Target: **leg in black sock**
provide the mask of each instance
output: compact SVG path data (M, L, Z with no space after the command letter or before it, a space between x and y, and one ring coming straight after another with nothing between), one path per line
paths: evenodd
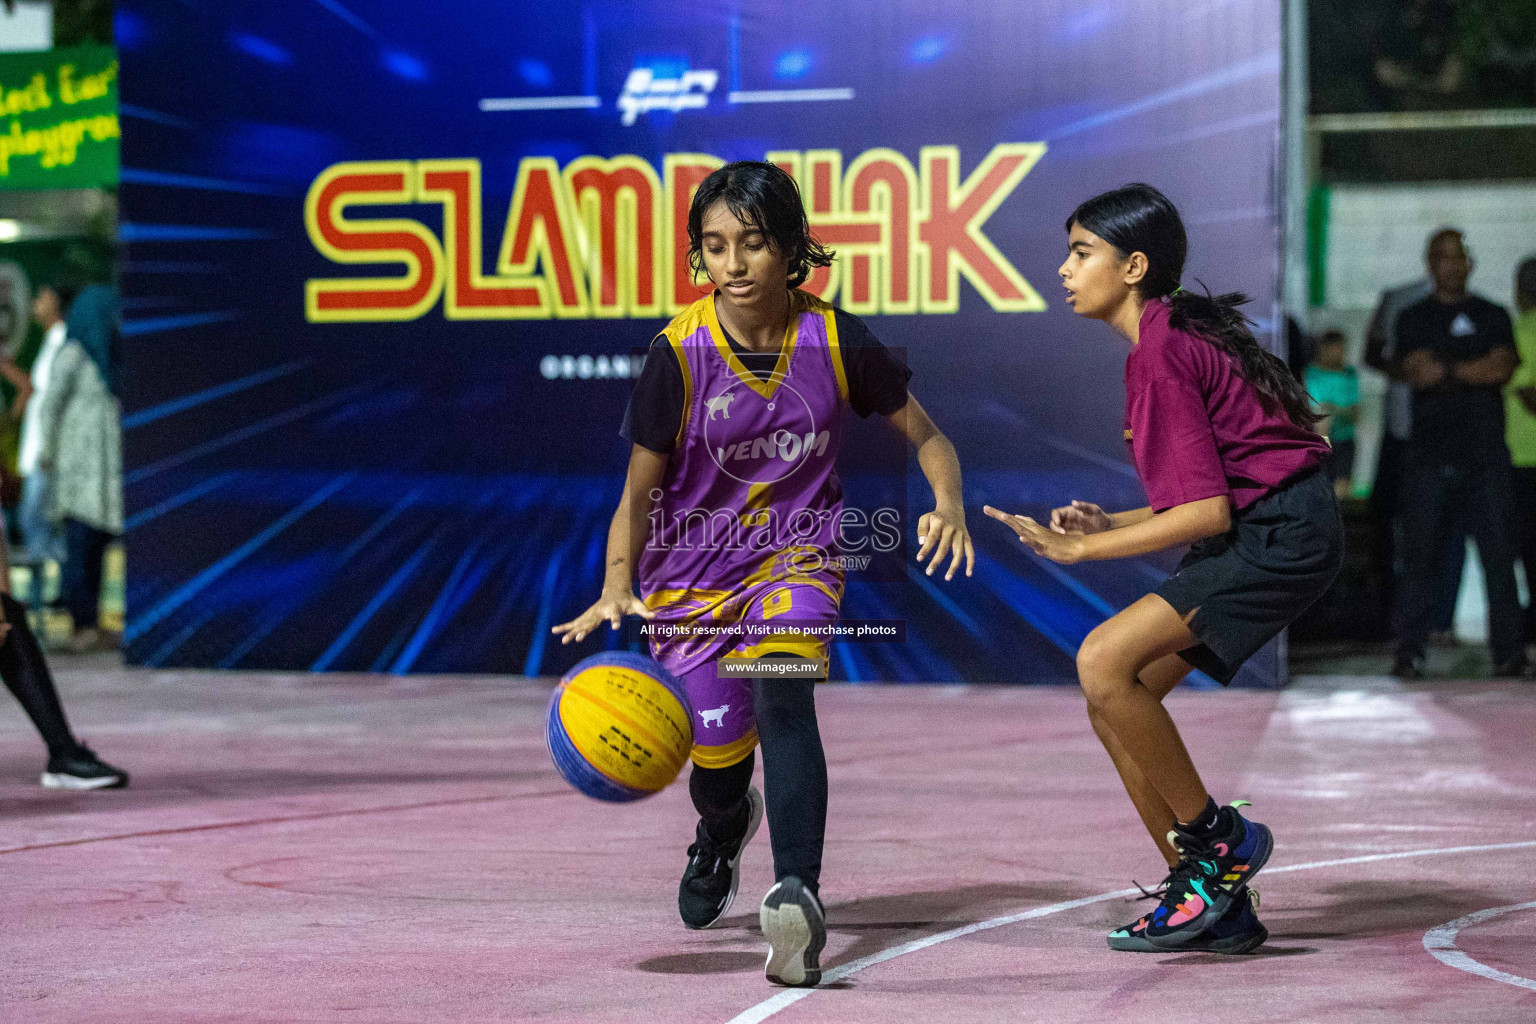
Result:
M826 764L815 712L814 682L790 679L758 679L754 686L754 701L765 772L765 799L777 881L792 876L799 878L812 893L818 892L827 812L828 787Z
M1203 838L1215 834L1220 823L1219 809L1213 798L1208 798L1206 807L1189 823L1178 822L1179 827L1188 833Z
M695 764L690 775L689 790L694 805L711 836L719 842L739 830L740 818L747 813L746 797L755 766L755 755L750 750L743 760L725 768L705 768Z
M31 719L47 745L50 757L65 755L74 751L77 745L69 726L41 649L28 624L25 608L8 594L0 594L10 631L0 647L0 676Z

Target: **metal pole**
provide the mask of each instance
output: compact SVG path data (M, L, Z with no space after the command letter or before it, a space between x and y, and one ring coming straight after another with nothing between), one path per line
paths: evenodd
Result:
M1306 327L1308 308L1307 199L1312 180L1309 164L1308 114L1309 96L1307 24L1307 0L1286 0L1283 16L1283 78L1281 151L1283 163L1282 217L1283 247L1282 310Z

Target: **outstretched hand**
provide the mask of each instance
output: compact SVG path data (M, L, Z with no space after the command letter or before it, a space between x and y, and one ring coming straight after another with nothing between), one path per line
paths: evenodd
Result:
M1058 508L1052 511L1050 527L1053 532L1065 534L1090 534L1102 532L1112 528L1112 521L1099 505L1074 499L1069 506Z
M1036 554L1061 564L1071 564L1081 560L1085 549L1085 538L1083 533L1060 533L1043 526L1030 517L1006 513L987 505L983 512L1013 529L1020 541L1030 547Z
M615 594L604 593L595 603L575 619L552 627L551 633L562 636L562 644L582 641L606 619L613 630L618 630L625 615L633 614L647 620L655 619L655 612L647 608L641 600L631 592Z

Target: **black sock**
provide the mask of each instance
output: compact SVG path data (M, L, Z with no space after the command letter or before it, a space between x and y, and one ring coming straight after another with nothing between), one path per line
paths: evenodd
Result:
M1214 799L1208 797L1206 806L1190 823L1180 823L1179 828L1183 831L1199 838L1205 838L1214 834L1217 830L1220 820L1219 808Z
M28 624L25 607L8 595L0 594L0 598L10 630L0 647L0 675L38 730L47 746L50 758L73 753L78 746L70 729L41 649Z
M709 835L719 843L737 834L743 826L747 808L745 800L755 766L755 753L750 751L743 760L727 767L714 769L694 765L689 780L690 795Z

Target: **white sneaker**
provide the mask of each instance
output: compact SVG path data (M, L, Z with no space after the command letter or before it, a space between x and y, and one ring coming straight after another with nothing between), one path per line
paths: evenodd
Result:
M822 975L818 958L825 945L826 935L824 911L818 898L797 877L788 877L774 886L764 898L760 912L761 931L771 947L764 971L769 982L794 987L813 987L820 982Z

